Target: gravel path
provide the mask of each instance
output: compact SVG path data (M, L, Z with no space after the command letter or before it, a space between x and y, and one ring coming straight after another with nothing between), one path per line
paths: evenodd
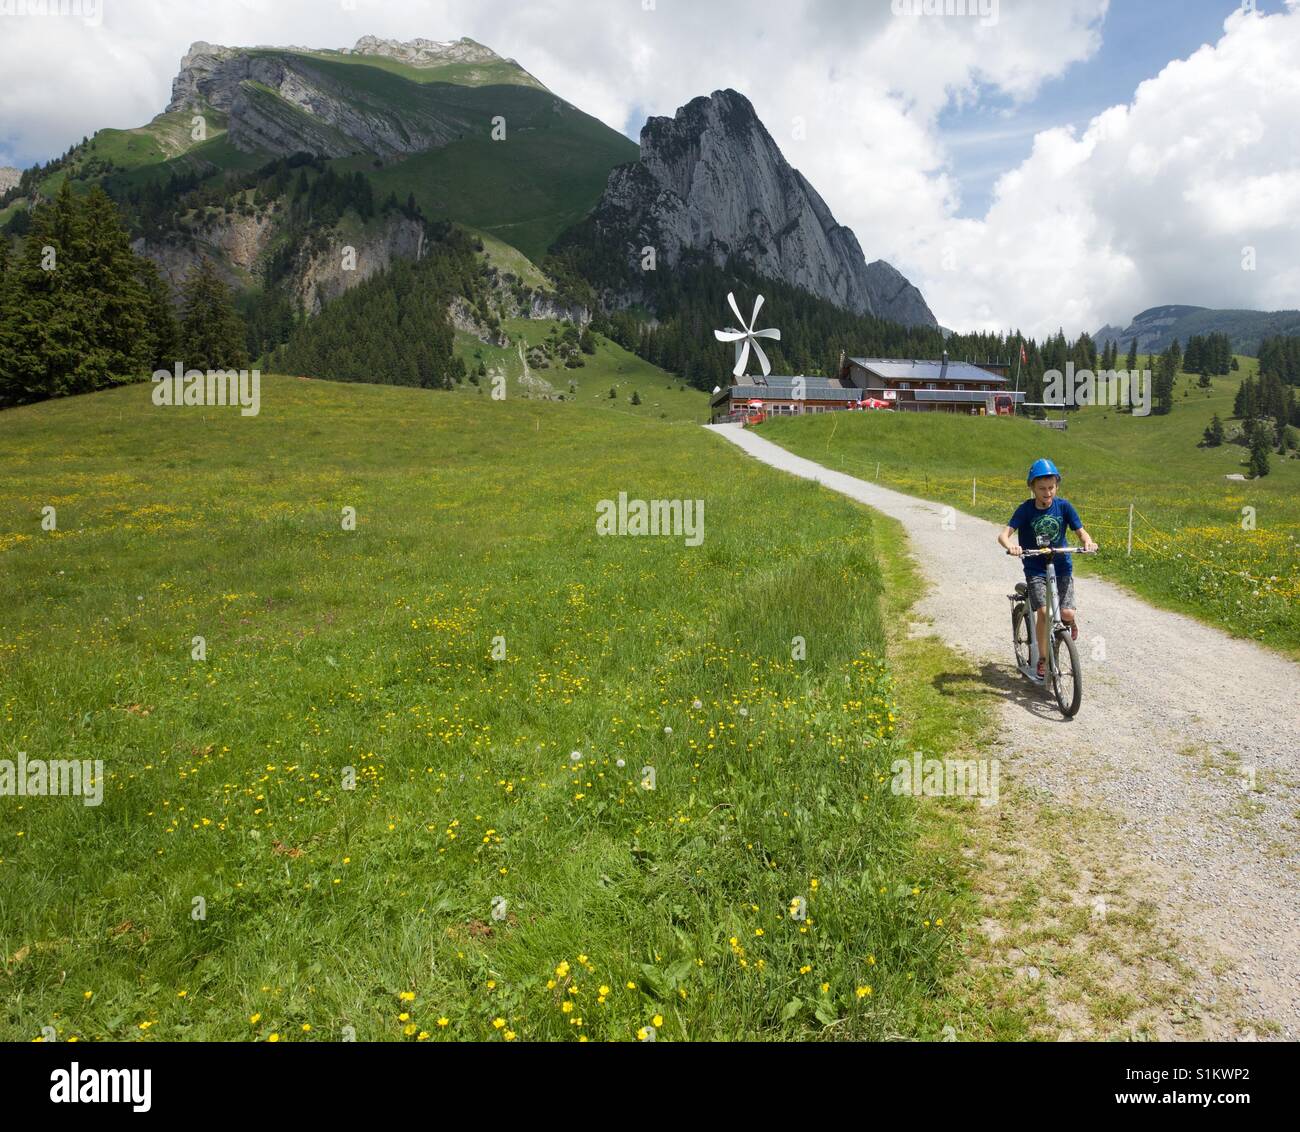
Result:
M1224 991L1241 1021L1277 1025L1272 1036L1300 1041L1300 877L1296 852L1300 813L1300 665L1177 613L1159 610L1118 586L1081 572L1075 584L1085 680L1083 705L1074 721L1063 720L1047 692L1036 689L1017 673L1012 662L1008 594L1022 572L997 546L995 525L821 466L735 425L705 426L764 462L832 489L903 522L929 589L914 611L976 663L998 695L1002 727L993 749L1021 782L1047 791L1056 802L1105 810L1119 819L1125 840L1119 850L1145 877L1143 896L1156 901L1163 918L1176 925L1183 959L1201 974L1212 995Z

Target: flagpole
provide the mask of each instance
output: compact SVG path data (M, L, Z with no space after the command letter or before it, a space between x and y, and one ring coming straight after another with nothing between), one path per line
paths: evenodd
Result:
M1013 395L1013 417L1017 415L1018 407L1018 389L1021 365L1024 354L1023 338L1020 336L1020 347L1018 355L1015 388Z

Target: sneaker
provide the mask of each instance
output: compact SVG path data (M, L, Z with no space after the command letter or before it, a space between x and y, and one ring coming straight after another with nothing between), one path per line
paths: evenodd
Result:
M1037 665L1037 679L1041 681L1045 679L1046 671L1046 662L1045 658L1040 658Z
M1070 624L1071 640L1077 640L1079 635L1077 620L1072 620Z

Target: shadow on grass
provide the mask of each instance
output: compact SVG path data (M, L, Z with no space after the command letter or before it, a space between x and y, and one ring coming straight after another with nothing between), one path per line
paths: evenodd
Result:
M1011 664L986 662L973 672L942 672L935 675L931 683L939 693L946 696L973 695L994 698L1020 706L1026 713L1041 719L1066 723L1052 697L1050 688L1034 686Z

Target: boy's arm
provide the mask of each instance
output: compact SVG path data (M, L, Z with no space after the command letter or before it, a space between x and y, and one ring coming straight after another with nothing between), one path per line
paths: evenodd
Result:
M1022 550L1018 542L1010 541L1016 536L1016 528L1009 525L998 535L998 541L1001 546L1014 556L1021 556Z
M1074 529L1082 543L1085 551L1090 552L1095 551L1097 547L1095 542L1083 526L1076 509L1070 505L1071 517L1074 521Z

